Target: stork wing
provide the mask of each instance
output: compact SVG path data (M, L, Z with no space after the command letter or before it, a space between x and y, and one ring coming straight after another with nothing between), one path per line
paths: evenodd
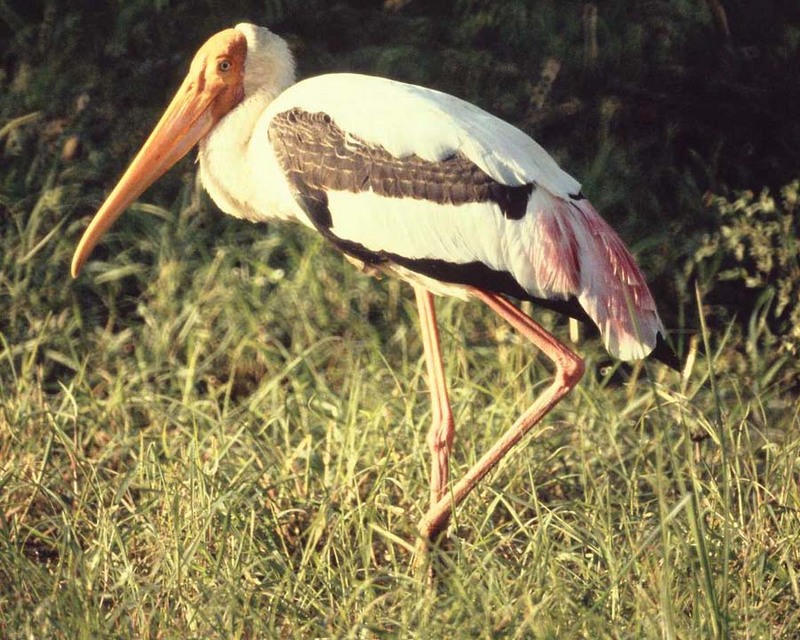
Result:
M540 285L531 270L522 237L534 238L527 227L532 193L540 190L536 202L546 202L545 192L559 199L578 196L580 185L560 168L541 147L521 131L470 104L444 93L380 78L350 74L332 74L309 79L287 89L268 108L263 116L274 155L313 225L348 253L359 247L376 254L371 262L387 261L412 268L449 282L474 283L475 269L460 275L452 273L467 264L501 273L519 272L515 291L548 297L564 298L567 292ZM573 277L545 277L546 282L577 282ZM406 264L411 260L426 260L425 265ZM492 281L492 273L479 278L480 282Z

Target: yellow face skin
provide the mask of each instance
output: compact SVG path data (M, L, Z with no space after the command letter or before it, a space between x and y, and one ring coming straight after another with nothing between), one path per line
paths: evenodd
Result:
M212 36L200 49L193 59L188 75L148 139L114 189L96 214L80 241L72 260L71 273L74 278L99 240L126 208L149 186L191 150L216 124L225 115L244 99L244 72L247 53L247 43L245 35L235 29L228 29Z

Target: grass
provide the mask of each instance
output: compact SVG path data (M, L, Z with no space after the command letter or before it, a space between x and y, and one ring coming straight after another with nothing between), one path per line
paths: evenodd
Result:
M436 555L443 568L433 590L408 569L416 525L427 500L426 432L430 414L412 296L402 283L365 278L307 232L293 227L256 226L218 218L188 180L170 211L140 204L122 220L77 282L69 281L67 265L83 221L71 216L74 196L47 180L38 198L7 203L9 218L2 240L0 366L0 634L4 637L411 637L800 638L799 408L763 361L744 371L726 368L726 356L743 339L732 326L726 334L705 332L707 358L695 351L683 376L655 364L630 368L611 363L591 336L575 347L587 357L587 374L579 387L458 511L448 549ZM464 473L548 382L548 368L539 355L477 304L443 300L438 303L457 429L453 474ZM553 317L537 312L563 338L567 332Z

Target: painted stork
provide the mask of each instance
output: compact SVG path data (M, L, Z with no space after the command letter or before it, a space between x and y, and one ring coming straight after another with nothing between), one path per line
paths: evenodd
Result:
M664 330L645 280L625 245L584 196L578 182L562 170L538 144L521 131L469 103L437 91L377 77L352 74L328 74L295 83L295 64L286 43L267 29L243 23L210 37L197 53L184 82L147 141L89 225L74 255L71 271L74 278L102 235L133 200L199 142L200 179L216 204L226 213L253 221L276 219L297 221L318 232L356 264L397 275L415 289L434 415L427 439L431 454L430 507L418 525L422 550L445 529L452 511L500 459L576 385L584 371L584 361L506 299L529 300L596 324L609 353L623 360L641 359L651 353L669 363L671 353L661 340ZM555 364L555 379L492 448L448 491L449 459L454 434L432 294L478 298L538 347Z

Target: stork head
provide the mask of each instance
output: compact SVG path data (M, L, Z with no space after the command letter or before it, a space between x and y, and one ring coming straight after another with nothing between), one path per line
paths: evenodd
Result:
M277 94L292 83L294 78L294 64L286 43L266 29L247 24L242 24L215 34L199 49L192 62L187 76L151 134L111 193L96 214L81 239L72 260L71 273L75 278L97 242L124 210L149 186L184 156L213 129L216 124L250 94L263 90Z

